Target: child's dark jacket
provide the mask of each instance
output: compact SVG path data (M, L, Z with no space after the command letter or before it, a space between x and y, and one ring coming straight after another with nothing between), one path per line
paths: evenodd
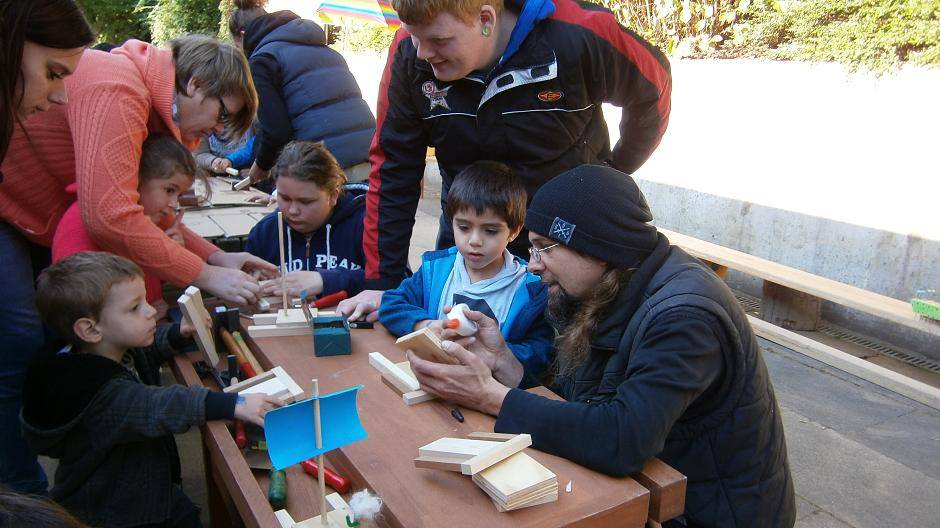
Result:
M91 354L67 353L48 358L40 358L31 363L26 375L21 420L24 436L32 448L39 453L60 460L50 497L93 526L122 527L165 522L171 515L173 488L180 478L179 461L173 436L208 420L233 417L235 395L210 392L202 387L159 387L159 366L175 353L170 341L181 344L177 326L159 326L153 346L129 351L137 373L109 359Z
M364 260L362 238L367 184L353 183L344 186L344 193L323 226L315 232L306 235L293 229L285 221L284 226L285 255L288 271L316 271L320 273L323 281L322 295L328 295L344 289L351 297L362 290L364 278ZM262 219L250 232L245 250L250 253L276 265L280 262L277 220L277 210Z

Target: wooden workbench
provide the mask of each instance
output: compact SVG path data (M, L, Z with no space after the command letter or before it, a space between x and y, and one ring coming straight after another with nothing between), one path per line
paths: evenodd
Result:
M658 460L649 461L641 478L654 493L651 505L651 492L632 478L611 478L563 459L530 448L526 451L558 476L559 501L506 513L498 513L488 496L467 477L453 472L414 468L413 461L419 447L443 436L462 436L475 431L493 431L494 417L463 409L464 423L456 422L445 403L434 401L407 407L368 363L368 352L379 351L394 362L404 360L389 334L377 324L376 330L352 330L353 355L314 358L310 337L283 337L258 339L249 343L263 368L280 365L309 393L311 378L318 378L321 393L328 393L360 384L365 385L358 395L358 411L369 438L328 453L326 464L351 480L354 490L368 487L384 500L382 525L411 528L434 527L529 527L594 526L644 527L649 514L662 520L674 517L684 509L685 478ZM203 427L210 501L213 526L230 526L221 504L232 505L245 525L251 527L279 528L266 498L267 481L265 472L251 473L224 422L216 421ZM318 515L316 482L295 466L288 468L288 512L298 521ZM198 379L188 356L179 356L174 363L174 371L182 384L212 383ZM573 484L571 493L564 492L569 480ZM542 394L550 394L545 388L539 388Z

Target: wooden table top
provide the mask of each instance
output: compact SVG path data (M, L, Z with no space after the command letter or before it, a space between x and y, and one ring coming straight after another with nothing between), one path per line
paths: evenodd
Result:
M378 351L394 362L405 360L402 353L395 347L393 338L377 324L375 330L352 330L353 351L351 356L314 357L310 337L261 338L250 343L263 367L282 366L309 395L311 378L318 378L321 395L362 384L358 399L358 412L369 438L328 453L326 464L351 480L355 491L367 487L384 500L384 524L394 527L420 528L499 527L623 526L644 527L650 506L650 492L632 478L614 478L589 470L572 462L530 448L525 451L557 475L560 498L555 502L500 514L486 494L466 476L452 472L415 468L413 462L419 447L444 436L461 437L475 431L493 431L494 417L463 408L464 424L451 417L450 407L437 400L407 407L399 395L383 383L378 372L368 364L368 352ZM249 470L223 422L209 423L202 429L209 453L246 526L278 527L266 498L266 474ZM298 521L318 515L316 483L295 466L288 469L288 512ZM200 383L185 355L176 361L177 374L187 384ZM660 470L675 471L654 459ZM569 480L573 486L570 493L564 492ZM685 486L682 480L679 513ZM679 493L678 485L668 489Z

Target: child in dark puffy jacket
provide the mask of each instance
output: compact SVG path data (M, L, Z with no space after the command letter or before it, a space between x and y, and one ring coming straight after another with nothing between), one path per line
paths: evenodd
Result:
M364 280L362 238L367 184L347 184L346 176L334 157L321 142L293 141L284 148L271 171L276 184L278 209L261 220L249 234L245 251L280 266L278 223L277 215L280 211L283 216L284 255L286 267L283 283L289 295L296 297L304 290L309 295L328 295L344 289L351 296L362 290ZM281 295L281 281L277 280L267 283L262 291L262 295L275 296Z

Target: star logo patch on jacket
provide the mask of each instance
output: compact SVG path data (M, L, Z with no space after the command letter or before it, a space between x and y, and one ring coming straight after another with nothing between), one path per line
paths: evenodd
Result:
M429 80L422 84L422 93L430 100L430 106L429 110L432 110L438 106L439 106L447 110L451 109L447 103L446 98L451 87L451 85L440 90L435 83Z

